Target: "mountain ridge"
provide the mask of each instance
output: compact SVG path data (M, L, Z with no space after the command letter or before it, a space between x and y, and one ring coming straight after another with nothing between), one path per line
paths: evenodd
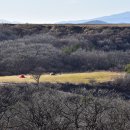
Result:
M89 21L83 24L107 24L109 23L99 20L91 20L93 21Z
M0 19L0 24L8 23L12 23L11 22L4 19Z
M62 24L68 24L66 23L73 24L85 24L89 22L97 20L100 21L105 22L109 24L126 24L130 23L130 11L126 11L128 12L119 13L106 16L96 18L92 19L84 20L79 20L65 21L59 23Z

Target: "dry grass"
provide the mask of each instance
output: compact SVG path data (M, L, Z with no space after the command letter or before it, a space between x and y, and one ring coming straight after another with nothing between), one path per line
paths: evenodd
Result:
M102 71L100 72L95 72L79 73L71 73L67 74L55 75L46 75L46 74L41 76L40 82L44 82L57 83L66 83L66 82L78 84L81 83L89 83L90 80L96 80L98 82L105 82L113 80L113 79L119 77L117 76L123 75L123 73L113 72L106 71ZM6 76L0 77L0 82L3 83L1 82L16 83L28 83L35 82L32 77L33 76L27 75L26 74L26 78L19 78L19 76Z

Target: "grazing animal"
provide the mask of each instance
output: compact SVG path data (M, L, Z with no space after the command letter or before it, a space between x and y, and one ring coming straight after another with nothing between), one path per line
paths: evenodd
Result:
M51 71L50 75L56 75L56 73L52 72Z
M20 78L26 78L25 75L24 76L23 74L18 77Z

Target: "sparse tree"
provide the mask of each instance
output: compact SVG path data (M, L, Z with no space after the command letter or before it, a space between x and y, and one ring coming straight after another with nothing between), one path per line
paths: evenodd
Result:
M45 71L42 67L37 67L39 68L35 68L32 72L31 75L34 80L35 81L38 88L39 88L40 79L43 74Z

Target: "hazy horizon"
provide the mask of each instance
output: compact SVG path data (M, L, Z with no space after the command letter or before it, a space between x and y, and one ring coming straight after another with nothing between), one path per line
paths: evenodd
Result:
M124 0L125 1L114 0L116 1L110 0L109 1L103 0L99 0L101 1L95 0L52 0L37 0L39 1L33 0L34 1L30 0L26 1L27 0L10 0L12 1L4 0L0 0L0 19L2 19L7 20L12 22L15 21L23 23L54 23L64 21L79 20L83 20L92 19L98 17L106 16L130 11L130 1Z

